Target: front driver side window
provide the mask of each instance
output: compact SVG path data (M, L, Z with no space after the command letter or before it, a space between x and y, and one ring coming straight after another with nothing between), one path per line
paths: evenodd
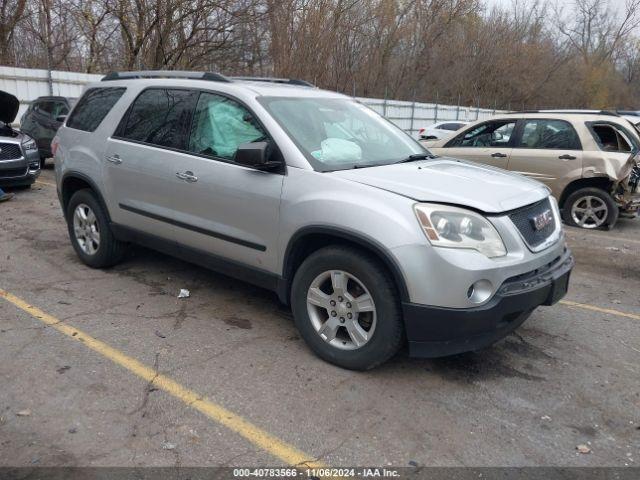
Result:
M513 121L499 121L487 122L479 125L458 136L447 146L452 147L508 147L516 123L514 119Z
M192 126L188 150L198 154L232 160L239 146L245 143L264 141L267 137L261 127L250 112L236 101L219 95L207 93L201 93L196 109Z

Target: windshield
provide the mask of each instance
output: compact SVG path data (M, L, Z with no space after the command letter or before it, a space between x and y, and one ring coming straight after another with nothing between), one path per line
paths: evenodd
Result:
M353 100L342 98L309 98L262 97L258 99L288 134L304 154L314 169L320 171L329 171L394 163L407 158L411 155L429 153L424 147L400 129L370 109Z

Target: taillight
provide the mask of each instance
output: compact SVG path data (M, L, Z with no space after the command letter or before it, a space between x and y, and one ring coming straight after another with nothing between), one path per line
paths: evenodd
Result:
M419 129L418 133L421 134L425 131L425 128L420 128L422 129Z
M57 137L54 137L51 144L51 149L52 157L55 157L59 142Z

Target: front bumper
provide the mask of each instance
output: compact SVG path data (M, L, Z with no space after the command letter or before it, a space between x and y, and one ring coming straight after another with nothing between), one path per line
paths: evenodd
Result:
M507 335L523 323L535 308L541 305L552 305L561 299L566 293L574 260L569 250L565 249L563 253L549 264L530 272L507 279L501 286L491 300L482 306L463 309L444 308L403 302L403 312L406 331L409 342L410 355L420 357L438 357L476 350L489 346Z
M0 187L23 186L32 184L40 174L40 169L39 156L36 150L36 152L27 156L16 159L0 161Z
M2 176L2 172L0 169L0 187L4 187L25 186L33 184L40 174L40 169L27 170L29 171L25 175L17 176Z

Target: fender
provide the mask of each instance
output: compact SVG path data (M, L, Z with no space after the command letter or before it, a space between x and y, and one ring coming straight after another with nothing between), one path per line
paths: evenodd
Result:
M380 243L376 240L359 232L349 230L338 227L317 225L303 227L296 231L289 241L285 250L283 261L282 277L277 288L277 293L282 303L289 304L289 296L294 273L293 268L293 264L295 253L294 249L297 243L306 236L315 235L325 235L335 237L344 240L362 247L370 251L379 258L392 274L402 302L409 302L409 297L405 280L397 263L389 253L385 246Z
M99 202L107 216L109 223L111 223L111 217L105 201L101 192L96 183L88 176L80 172L71 170L64 173L60 183L62 189L58 192L59 200L63 210L63 214L66 216L66 208L71 195L67 195L64 189L65 182L71 179L77 179L87 183L94 192Z

